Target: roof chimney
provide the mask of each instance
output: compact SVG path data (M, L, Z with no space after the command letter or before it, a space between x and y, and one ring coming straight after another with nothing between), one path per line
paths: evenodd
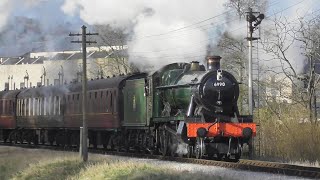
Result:
M207 70L210 71L215 71L219 69L220 69L220 63L221 57L219 56L208 56L207 59Z

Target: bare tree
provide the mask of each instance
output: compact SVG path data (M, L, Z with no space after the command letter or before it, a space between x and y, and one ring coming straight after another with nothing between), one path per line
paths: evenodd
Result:
M314 116L317 113L315 108L313 112L313 105L316 109L316 102L314 101L315 91L318 81L316 81L315 64L315 60L320 58L318 48L320 35L319 31L320 21L319 17L315 17L310 19L304 18L299 18L298 24L294 21L289 21L283 17L276 17L273 21L273 31L269 31L266 33L266 37L263 42L263 47L266 52L272 55L274 60L279 61L280 65L280 70L291 82L294 93L292 99L296 102L302 103L309 108L310 114L310 121L317 122ZM301 67L304 63L308 65L307 70L303 77L299 71L304 70L303 68L295 68L295 64L298 60ZM302 59L296 59L297 57L290 56L293 47L296 51L300 51ZM301 81L305 81L306 87L305 93L301 93L303 89Z
M127 45L127 41L128 35L124 30L119 28L115 29L108 25L97 25L96 24L95 29L99 34L98 45L101 46L107 46L109 50L109 54L108 58L113 60L111 62L111 60L102 66L107 66L111 67L114 71L115 74L127 74L135 71L136 70L134 66L128 62Z
M249 7L261 11L259 12L264 12L267 10L267 6L268 2L267 0L228 0L230 1L226 3L225 6L231 9L236 10L237 16L239 17L239 21L240 20L244 18L245 18L246 12L247 12Z

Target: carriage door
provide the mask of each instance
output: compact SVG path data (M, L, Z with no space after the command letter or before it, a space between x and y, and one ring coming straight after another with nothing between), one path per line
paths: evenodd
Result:
M123 125L126 126L142 126L146 125L147 121L146 114L146 106L145 85L145 79L135 79L133 80L127 80L125 86L123 90L124 98L124 118Z

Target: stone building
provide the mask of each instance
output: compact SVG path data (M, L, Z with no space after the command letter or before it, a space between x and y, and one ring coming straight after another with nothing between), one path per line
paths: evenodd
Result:
M0 81L0 90L11 89L18 89L26 87L54 85L73 82L77 81L81 81L82 75L82 52L78 51L66 51L64 52L35 52L26 54L20 57L0 57L0 72L1 76ZM105 78L122 74L130 73L130 68L128 64L128 60L126 50L109 51L105 49L89 48L87 54L87 75L88 79Z

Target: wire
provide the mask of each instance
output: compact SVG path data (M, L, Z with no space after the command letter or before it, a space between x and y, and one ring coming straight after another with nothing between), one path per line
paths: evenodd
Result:
M202 20L199 21L186 26L182 27L172 30L168 31L163 33L150 35L144 36L142 36L134 39L148 38L153 37L162 36L173 33L179 31L187 29L196 25L198 25L204 22L206 22L210 20L214 19L223 15L230 13L235 10L231 9L233 10L229 10L222 13L206 19ZM275 5L279 3L279 1L273 1L268 7L274 6ZM201 27L211 25L213 24L211 23L208 24L200 26L196 26L198 27ZM233 21L230 21L227 23L231 22ZM224 22L223 24L225 24Z
M173 48L169 48L155 51L139 52L129 52L132 54L143 54L150 53L161 52L166 51L179 49L183 48L187 48L185 47L177 47ZM303 0L290 6L277 12L272 15L265 17L268 18L269 18L285 11L297 5L302 3L302 2L306 0ZM204 41L197 43L196 44L202 44L207 42L216 38L218 36L211 36L210 38ZM150 58L172 58L176 56L159 56L157 57L147 57ZM246 25L239 28L237 28L231 31L227 31L230 33L234 32L247 27ZM293 22L295 20L299 19L297 18L295 18L295 19L290 22ZM196 53L191 53L194 54L199 54L199 52L194 52ZM140 56L130 56L133 57L142 57ZM183 54L181 55L185 57L185 54ZM319 9L314 12L316 12L320 10L320 9ZM193 48L194 46L195 44L193 44Z

